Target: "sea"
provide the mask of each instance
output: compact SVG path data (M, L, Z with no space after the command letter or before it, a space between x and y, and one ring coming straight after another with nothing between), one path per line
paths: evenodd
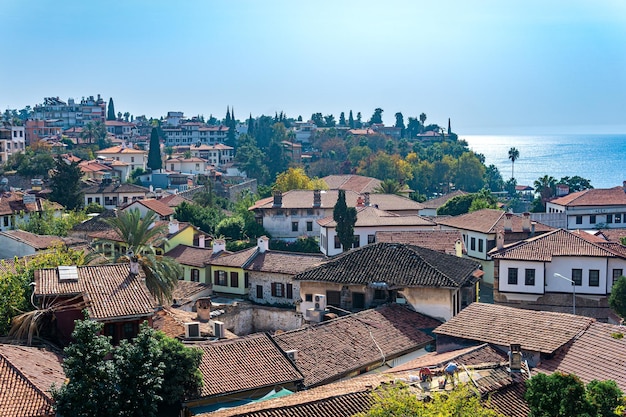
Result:
M514 147L519 151L519 156L514 165L514 175L518 185L533 185L534 181L547 174L558 180L566 176L579 176L589 180L594 188L609 188L622 185L626 178L626 134L554 134L552 135L459 135L460 139L466 140L471 150L484 155L486 165L495 165L506 182L512 176L512 165L508 155L509 148Z

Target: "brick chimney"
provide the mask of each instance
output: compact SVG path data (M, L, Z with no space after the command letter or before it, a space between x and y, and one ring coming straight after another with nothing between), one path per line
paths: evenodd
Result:
M531 223L530 214L529 212L525 212L523 213L522 230L525 232L530 232L531 228Z
M363 207L364 205L364 200L361 195L357 199L356 206L359 207Z
M265 236L262 236L257 239L257 244L259 251L259 253L264 253L269 250L269 238Z
M273 192L273 207L282 207L282 191L279 191L277 190Z
M313 207L317 207L315 208L321 207L321 190L314 190L313 193Z
M496 248L499 250L503 249L504 245L504 231L502 230L498 230L496 234Z
M512 230L512 221L513 213L507 212L505 214L504 227L504 231L507 232L511 232Z

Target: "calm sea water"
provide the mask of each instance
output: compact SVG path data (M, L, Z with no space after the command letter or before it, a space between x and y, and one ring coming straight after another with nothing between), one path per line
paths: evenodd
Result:
M459 135L468 142L470 149L485 156L485 165L493 164L497 167L505 181L511 178L511 162L508 158L508 152L511 147L517 148L520 154L514 165L514 174L518 185L532 185L535 180L545 175L550 175L558 180L565 176L580 176L589 180L594 188L606 188L621 186L626 177L626 135L604 134L577 134L573 135L510 136L504 135Z

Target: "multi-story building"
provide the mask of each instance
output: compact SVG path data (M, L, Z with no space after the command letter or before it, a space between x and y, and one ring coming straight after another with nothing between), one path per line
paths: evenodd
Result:
M67 103L57 97L46 97L43 104L36 105L33 110L33 118L37 120L47 120L51 125L65 129L75 126L81 127L90 122L100 121L104 124L106 111L106 103L98 93L97 97L91 96L84 98L84 96L78 104L72 97L68 99Z
M55 137L60 137L61 133L61 128L46 120L27 120L25 123L25 142L26 146L30 146L31 143L35 142L44 138Z
M222 165L227 164L232 162L234 158L234 148L220 143L213 145L200 144L200 146L194 145L189 148L194 157L205 159L210 164L217 168L218 168Z
M4 164L13 153L23 152L25 148L25 130L24 126L19 126L6 123L0 126L0 164Z
M126 140L130 139L134 136L138 136L138 132L135 124L129 122L118 120L106 120L105 124L107 132L113 135L117 138Z
M192 121L194 122L185 122L178 125L172 125L166 124L162 129L165 136L165 146L186 146L202 144L214 145L225 141L229 130L227 126L220 125L218 126L209 126L200 122Z

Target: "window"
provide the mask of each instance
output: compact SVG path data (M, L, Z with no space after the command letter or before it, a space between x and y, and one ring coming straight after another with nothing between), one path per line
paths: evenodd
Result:
M375 243L376 239L375 241L375 235L371 234L369 235L368 236L368 242L367 240L368 244L370 244Z
M479 239L478 242L478 251L482 253L484 249L484 241L483 239Z
M476 250L476 239L475 237L471 237L471 241L470 248L473 252L474 251Z
M583 223L582 218L583 217L579 215L577 216L576 216L575 220L576 224L580 225L581 224Z
M334 247L335 249L339 249L341 248L341 244L337 235L335 235L334 238Z
M282 283L273 283L271 284L272 292L272 296L275 297L279 297L281 298L285 296L285 291L284 284Z
M91 204L93 200L92 197L88 197L87 200L88 204Z
M356 292L352 293L352 307L355 309L364 309L365 307L365 294L363 293Z
M591 269L593 270L589 270L589 286L592 287L599 287L599 270L595 270Z
M293 284L289 283L287 284L286 285L286 298L291 299L293 299Z
M293 216L299 215L298 214L298 210L296 209L291 209L290 211L290 215Z
M313 295L311 294L305 294L305 301L308 302L312 302L313 300Z
M374 300L385 300L387 297L386 291L377 289L377 290L374 291Z
M580 286L582 285L582 269L572 269L572 274L571 278L574 283L573 285Z
M125 339L130 339L137 335L136 327L136 323L130 323L124 323L123 328L123 333L122 337Z
M98 204L100 204L100 197L96 197L95 199L95 203Z
M528 286L534 286L535 284L535 269L525 269L525 285Z
M312 209L307 209L307 215L310 216L314 215L314 210Z
M307 221L306 224L306 231L308 232L312 232L313 230L313 222L311 221Z
M360 237L358 235L354 235L353 238L353 248L357 248L360 247Z
M508 268L508 284L511 285L517 285L518 283L518 269L516 268Z
M292 222L292 232L297 232L298 230L298 222Z
M214 271L214 284L217 285L222 286L226 286L227 284L226 272L224 271L218 270L220 271Z
M596 215L590 215L590 224L596 224Z
M612 283L615 284L615 283L623 274L623 269L613 269L612 274L613 278Z
M135 162L135 158L133 157L131 157L131 163L134 162Z
M249 274L248 272L244 272L244 286L245 288L249 288Z
M9 225L9 216L3 216L3 225L4 227L8 227Z
M327 305L335 306L336 307L340 307L340 303L341 297L340 291L326 291L326 295Z
M607 214L606 222L609 223L613 223L613 215L611 214Z
M230 272L230 286L234 288L238 288L238 281L239 273L237 272Z
M261 285L256 285L256 298L259 299L263 299L263 286Z
M199 276L200 276L199 272L201 272L197 269L193 268L191 270L191 281L194 282L199 282Z

